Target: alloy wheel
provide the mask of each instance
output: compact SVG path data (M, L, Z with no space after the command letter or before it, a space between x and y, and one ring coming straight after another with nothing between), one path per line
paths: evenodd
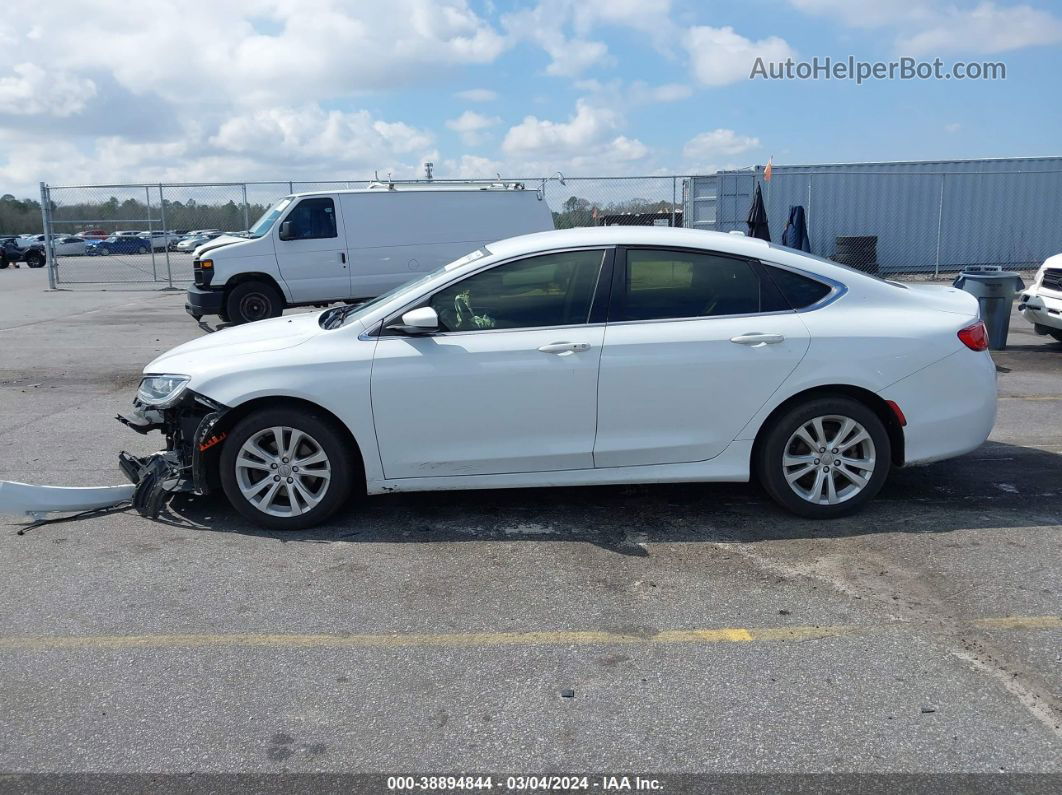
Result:
M332 474L331 464L326 453L318 441L303 431L293 427L278 426L264 429L254 434L241 446L235 462L237 484L244 498L257 509L270 516L291 517L307 513L319 504L328 490Z
M823 415L802 423L790 437L784 448L782 466L786 480L793 492L808 502L821 505L834 505L850 500L862 491L870 481L876 465L876 449L870 434L862 424L851 418L839 415Z

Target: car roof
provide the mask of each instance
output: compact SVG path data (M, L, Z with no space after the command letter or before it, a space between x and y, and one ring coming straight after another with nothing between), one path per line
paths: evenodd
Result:
M603 245L654 246L704 248L725 253L754 257L762 257L770 250L766 241L741 235L714 231L666 227L615 225L617 226L583 227L543 232L514 237L488 244L487 248L494 254L505 257L558 248Z

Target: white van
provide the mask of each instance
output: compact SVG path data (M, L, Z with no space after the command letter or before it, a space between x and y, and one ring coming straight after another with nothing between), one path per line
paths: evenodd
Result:
M223 236L199 246L194 255L194 285L187 290L186 311L198 320L207 315L218 315L222 321L236 324L279 316L285 307L370 299L435 269L493 240L553 229L553 217L541 193L517 183L480 184L464 183L401 184L379 183L366 189L292 194L276 203L242 236Z

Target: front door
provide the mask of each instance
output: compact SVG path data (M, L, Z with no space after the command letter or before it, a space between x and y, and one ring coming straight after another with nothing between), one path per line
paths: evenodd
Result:
M296 303L334 301L350 298L350 281L343 224L338 215L338 207L333 197L305 197L297 200L276 229L275 247L280 273L290 292L291 300Z
M760 265L740 258L679 250L627 249L624 263L618 262L600 372L598 427L594 456L596 467L607 467L696 462L712 458L724 450L801 361L809 345L809 333L798 315L790 309Z
M597 377L604 333L603 324L589 322L606 251L580 250L524 258L490 267L438 291L422 305L433 307L440 318L440 333L425 338L383 333L376 348L371 379L372 408L383 469L387 479L441 476L475 475L592 468L597 404Z

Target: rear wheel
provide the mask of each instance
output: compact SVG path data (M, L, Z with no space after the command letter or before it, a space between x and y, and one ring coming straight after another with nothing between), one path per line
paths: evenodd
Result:
M812 399L793 407L773 421L758 449L757 469L762 484L768 493L779 505L801 516L820 519L834 518L855 512L876 496L887 478L891 463L891 448L888 433L876 413L856 400L838 396Z
M44 266L45 262L45 257L42 252L32 251L25 255L25 261L30 268L40 268Z
M331 420L309 409L277 408L255 412L238 423L226 440L220 460L220 476L223 489L235 509L250 521L272 530L303 530L324 521L337 511L351 494L352 479L356 470L353 453L342 430Z
M282 297L276 289L267 283L256 281L239 283L227 294L224 310L231 323L239 324L278 317L282 314L284 305Z

